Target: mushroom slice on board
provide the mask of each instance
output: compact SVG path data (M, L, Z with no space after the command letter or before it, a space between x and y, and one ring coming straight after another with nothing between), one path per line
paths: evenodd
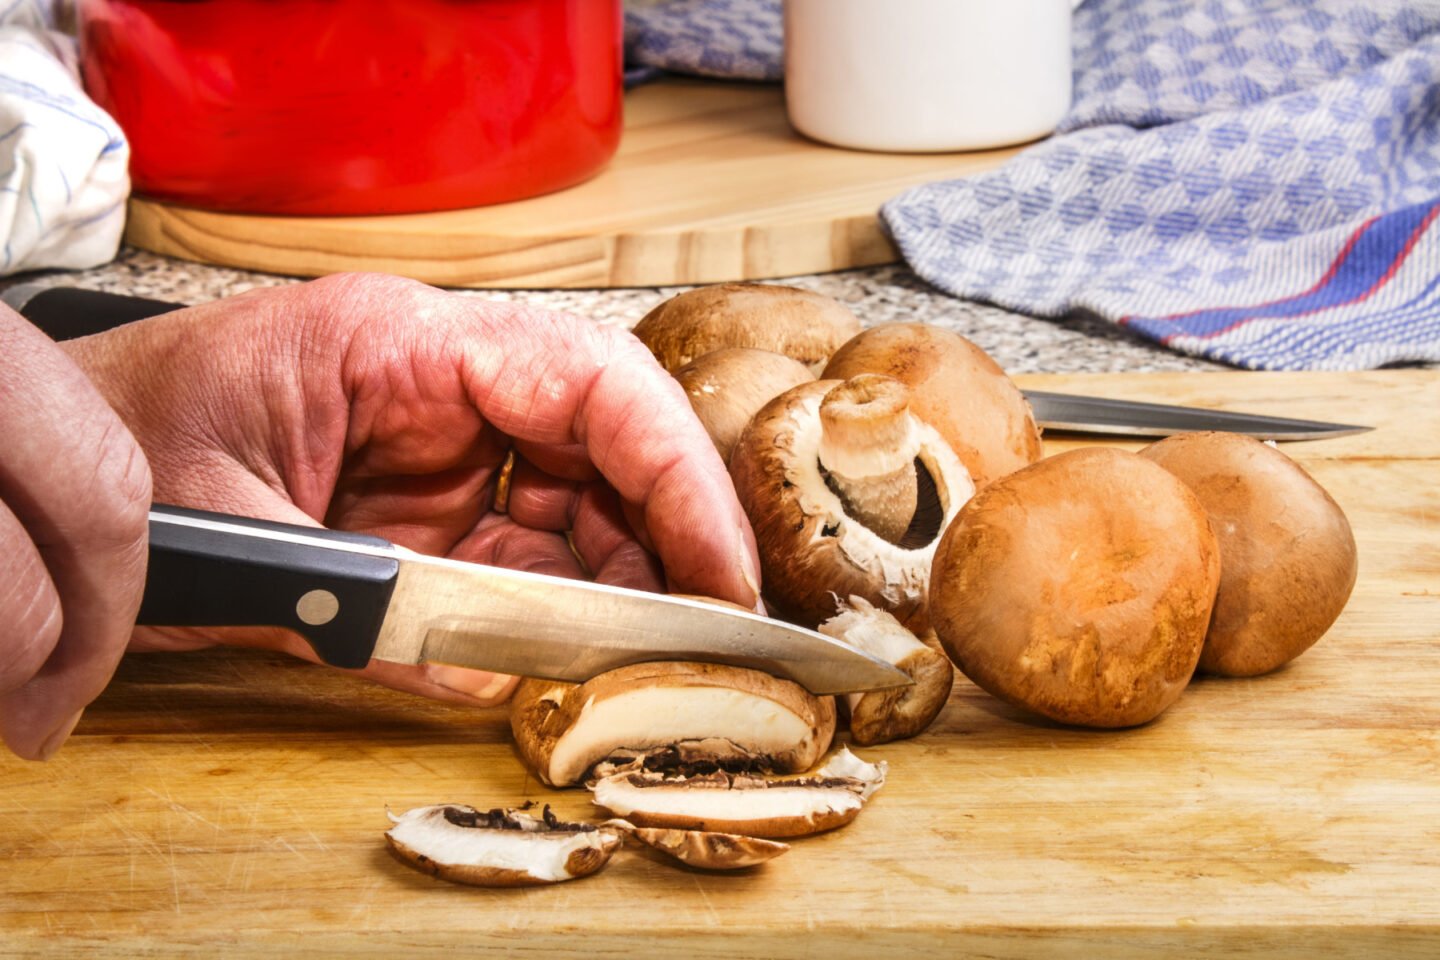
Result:
M861 745L872 745L914 736L926 729L947 702L953 683L954 667L943 653L926 645L890 614L877 608L861 597L851 597L836 616L819 625L820 632L894 664L914 681L911 686L846 695L852 740Z
M594 803L639 826L728 833L762 837L796 837L817 833L847 824L857 815L867 799L883 781L883 768L864 764L879 777L867 780L870 774L771 779L720 772L688 777L670 777L654 773L622 773L591 783Z
M704 663L656 662L627 666L600 675L581 685L529 679L522 681L512 701L511 723L517 746L528 767L547 785L566 786L582 782L597 764L665 755L680 763L700 762L789 773L810 769L829 745L835 728L834 699L813 696L797 684L749 669Z
M402 861L426 873L449 881L479 886L502 887L545 885L586 876L599 870L622 843L622 834L615 828L559 821L546 806L542 819L511 810L482 811L460 804L442 804L412 809L398 816L391 815L393 826L385 835L391 848Z
M731 870L748 868L766 862L787 852L790 848L788 844L772 840L727 833L661 828L638 827L624 819L613 819L601 825L622 830L640 842L688 866L709 870Z

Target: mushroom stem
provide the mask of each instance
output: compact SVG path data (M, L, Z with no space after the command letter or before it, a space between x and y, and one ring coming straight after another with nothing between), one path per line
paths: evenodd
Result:
M821 433L818 456L846 509L854 518L891 543L898 543L911 524L918 500L918 479L914 462L921 444L908 408L910 395L904 383L884 375L861 374L835 386L825 395L820 407Z

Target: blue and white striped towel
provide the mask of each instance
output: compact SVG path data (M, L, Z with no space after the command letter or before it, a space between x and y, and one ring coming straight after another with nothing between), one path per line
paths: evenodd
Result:
M957 296L986 300L1041 317L1088 310L1180 351L1264 369L1363 369L1401 361L1440 361L1440 0L1088 0L1075 15L1076 100L1059 133L989 174L917 187L885 204L882 214L906 260L924 279ZM770 6L774 31L779 32L778 4L764 0L706 0L719 5Z
M87 268L109 261L116 253L124 226L126 198L129 192L128 146L117 124L81 92L73 39L55 30L55 5L49 0L0 0L0 243L0 276L44 267Z

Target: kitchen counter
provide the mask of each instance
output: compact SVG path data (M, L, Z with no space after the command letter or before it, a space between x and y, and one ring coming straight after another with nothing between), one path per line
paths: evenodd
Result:
M991 306L958 300L929 286L904 266L890 265L793 278L783 281L827 294L849 305L866 326L902 320L919 320L956 331L976 342L1011 373L1145 372L1228 369L1222 365L1172 352L1122 331L1107 321L1085 318L1058 322L1028 317ZM260 287L296 282L293 278L202 265L125 248L114 262L91 270L75 272L48 272L0 281L0 287L15 282L70 285L185 303L198 303ZM532 303L630 327L655 305L685 287L665 288L461 291L461 295Z

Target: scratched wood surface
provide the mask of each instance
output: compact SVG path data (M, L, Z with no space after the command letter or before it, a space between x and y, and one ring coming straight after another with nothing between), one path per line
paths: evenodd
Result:
M791 276L895 261L899 257L876 219L880 204L911 186L989 169L1016 153L1016 148L956 154L902 155L848 151L805 140L789 127L779 86L674 79L639 87L627 95L625 129L618 153L602 174L574 188L518 202L474 209L400 216L327 218L254 216L204 212L136 198L130 204L126 240L143 249L201 262L294 275L316 276L343 270L378 270L454 287L586 287L649 286Z
M383 849L384 811L450 799L480 805L546 801L568 815L587 815L584 795L549 791L525 776L511 749L503 710L464 711L393 693L327 670L254 653L220 651L130 658L59 757L43 766L0 757L0 956L119 956L323 954L424 956L502 950L518 956L873 957L877 956L1158 958L1179 955L1432 958L1440 954L1440 373L1411 371L1350 375L1195 374L1025 378L1034 387L1185 401L1379 424L1371 435L1288 447L1347 510L1360 544L1361 574L1351 603L1329 636L1295 664L1267 678L1197 681L1157 723L1127 732L1075 731L1027 719L961 680L936 725L920 739L861 751L891 764L891 781L850 828L796 843L791 853L750 873L717 876L673 869L639 854L623 854L595 878L546 889L495 892L447 885L404 868Z

